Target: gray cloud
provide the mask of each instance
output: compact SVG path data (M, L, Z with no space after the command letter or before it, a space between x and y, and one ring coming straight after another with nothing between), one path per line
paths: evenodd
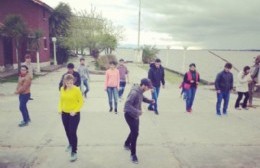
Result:
M250 0L246 1L242 0L219 0L215 1L211 0L160 0L162 1L154 0L142 0L142 29L148 29L152 31L169 34L175 41L181 41L185 44L206 48L238 49L249 49L253 48L258 49L260 48L260 12L259 8L260 4L260 0ZM137 3L129 0L129 4L133 6L139 5Z

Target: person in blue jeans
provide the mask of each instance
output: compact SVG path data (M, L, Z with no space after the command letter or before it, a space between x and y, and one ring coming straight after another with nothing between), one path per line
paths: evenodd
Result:
M218 74L215 81L215 87L217 94L216 112L217 115L220 116L222 115L221 110L222 99L223 100L224 100L223 110L223 114L226 115L227 113L228 106L229 104L230 92L233 88L233 74L230 72L232 68L232 64L230 63L226 63L223 71Z
M82 83L85 86L81 86L81 90L83 95L84 95L85 98L87 98L87 93L88 93L90 89L89 87L89 83L88 83L90 79L89 71L86 65L85 64L85 60L84 58L80 58L80 64L78 68L78 72L80 76Z
M31 95L30 92L31 83L32 79L28 71L28 67L26 65L22 65L20 69L20 72L17 87L15 93L19 95L19 101L20 103L19 108L22 114L23 119L19 125L17 126L22 127L27 126L31 120L30 119L29 113L27 107L27 103L29 100Z
M188 112L192 112L192 108L195 97L196 92L198 85L200 81L200 76L198 72L196 70L196 65L193 63L189 65L189 70L186 74L185 72L183 83L183 88L185 92L186 100L186 111Z
M155 103L151 103L148 107L148 110L153 111L158 115L159 114L158 109L158 98L160 91L161 83L162 85L162 87L165 88L165 81L164 77L165 77L164 69L161 64L161 60L160 59L156 59L155 62L150 64L150 68L148 73L148 77L151 81L153 86L152 95L152 99L155 100Z
M123 99L123 94L125 89L126 83L129 83L129 75L128 77L129 72L126 66L125 65L125 61L122 59L120 59L119 62L119 64L117 68L119 70L120 80L120 86L119 90L118 95L121 101L122 97Z

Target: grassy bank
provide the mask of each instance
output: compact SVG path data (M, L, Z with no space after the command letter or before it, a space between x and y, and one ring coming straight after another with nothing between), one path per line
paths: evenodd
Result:
M180 85L183 79L183 77L181 75L177 74L174 73L167 70L165 70L165 79L166 81L171 83L172 84ZM143 64L145 65L139 65L139 67L144 69L148 71L149 69L149 65L147 64Z

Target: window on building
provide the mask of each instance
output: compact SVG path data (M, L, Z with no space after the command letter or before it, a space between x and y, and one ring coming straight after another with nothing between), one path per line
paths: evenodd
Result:
M44 42L44 50L47 50L48 48L47 42L47 38L45 37L43 38Z
M42 10L43 14L43 20L46 20L46 10L44 9Z

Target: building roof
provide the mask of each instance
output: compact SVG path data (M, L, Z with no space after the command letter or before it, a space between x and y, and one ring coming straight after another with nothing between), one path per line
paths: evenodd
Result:
M48 10L50 11L54 11L52 10L54 9L45 3L39 0L29 0L36 4L43 7Z

